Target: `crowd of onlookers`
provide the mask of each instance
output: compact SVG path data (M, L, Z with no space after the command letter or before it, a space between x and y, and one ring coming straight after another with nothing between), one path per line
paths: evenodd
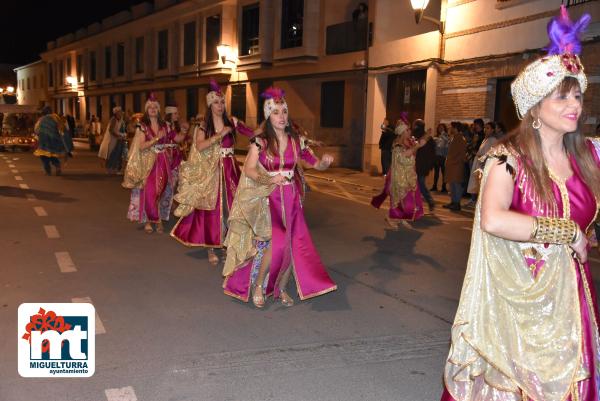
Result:
M482 156L499 140L506 134L506 129L503 123L490 121L486 122L478 118L471 125L456 121L448 125L441 123L431 137L428 144L417 151L416 158L416 166L419 188L425 200L429 205L431 211L434 207L430 191L450 193L450 202L443 207L455 211L461 210L461 199L466 196L469 200L464 207L473 207L476 202L479 190L479 177L476 172L481 166L478 159ZM383 174L387 174L391 165L392 144L397 134L386 118L382 126L382 134L379 144L381 151L381 159ZM425 127L422 120L418 120L413 123L412 134L417 138L425 132ZM424 183L433 170L433 184L429 189Z

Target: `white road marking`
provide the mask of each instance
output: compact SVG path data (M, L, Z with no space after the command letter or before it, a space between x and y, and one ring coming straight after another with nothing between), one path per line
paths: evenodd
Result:
M597 263L600 263L600 259L593 257L588 257L589 260Z
M35 212L39 217L43 217L48 216L48 215L44 208L40 206L33 207Z
M461 227L462 230L472 231L472 227Z
M11 171L13 174L17 174L20 172L16 169L11 169Z
M44 229L48 238L51 239L55 239L60 238L60 235L55 225L44 225Z
M130 387L126 387L118 389L108 389L104 391L108 401L136 401L138 400L136 396L133 388L129 386Z
M95 319L96 335L103 334L107 333L106 332L105 328L97 312L96 311ZM82 297L78 298L72 298L72 302L75 303L88 303L93 304L93 303L90 297Z
M22 189L30 189L30 187L26 184L21 183L20 185L19 183L19 187Z
M16 166L14 165L15 164L9 163L8 167L11 168L16 168Z
M33 194L28 193L27 195L26 193L26 197L28 201L33 201L37 200L36 196Z
M14 158L11 160L17 161L20 159L18 158L14 157L16 158Z
M69 273L76 272L77 270L75 265L71 258L69 252L55 252L55 257L60 270L63 273Z
M16 181L23 181L23 177L21 176L16 176L14 177Z

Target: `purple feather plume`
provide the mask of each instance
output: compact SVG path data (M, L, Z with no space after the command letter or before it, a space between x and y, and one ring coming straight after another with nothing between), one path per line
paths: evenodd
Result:
M285 94L285 93L281 88L273 87L269 87L263 92L261 96L265 99L270 99L279 100L283 98Z
M221 93L221 89L219 85L215 80L211 78L209 81L209 85L210 91L215 91L213 92Z
M583 15L575 23L571 20L564 5L561 5L560 17L555 17L549 22L547 30L550 43L546 48L549 55L570 54L579 55L582 49L581 42L579 37L587 27L591 20L591 16L587 13Z
M150 92L148 95L147 100L154 102L158 102L158 98L156 94L154 92Z

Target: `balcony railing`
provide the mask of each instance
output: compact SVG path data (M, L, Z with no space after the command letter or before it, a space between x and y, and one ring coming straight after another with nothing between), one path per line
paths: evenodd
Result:
M346 22L328 26L326 30L326 54L331 55L336 54L340 54L363 50L367 49L367 43L368 21L365 19L358 19L360 20Z

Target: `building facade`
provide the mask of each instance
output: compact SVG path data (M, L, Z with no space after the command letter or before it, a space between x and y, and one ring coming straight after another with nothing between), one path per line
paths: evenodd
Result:
M35 106L41 109L45 105L49 102L46 74L47 69L44 61L40 60L33 63L13 69L15 70L17 79L17 89L16 89L18 104L25 105Z
M262 121L262 101L259 94L271 84L285 89L291 117L327 146L324 150L335 155L336 165L373 172L380 170L378 144L381 124L385 116L394 122L402 111L408 111L411 119L423 118L429 127L452 120L471 121L477 117L514 124L514 113L508 91L511 78L546 44L545 25L561 4L561 0L431 0L425 12L426 17L417 25L410 0L155 0L154 4L144 3L48 43L48 50L41 55L46 71L46 86L51 104L58 112L74 115L81 123L96 115L106 122L114 104L130 112L142 111L148 91L156 92L162 104L177 104L183 116L189 117L206 112L205 96L209 78L215 78L225 90L229 112L253 126ZM587 110L600 111L597 31L600 19L598 1L568 0L573 16L590 11L593 20L583 57L591 81L590 90L586 94ZM588 132L598 117L592 112L586 120ZM247 144L241 139L238 145L243 148Z
M518 122L510 92L510 84L521 69L539 55L547 44L546 25L563 3L567 6L572 18L577 18L586 11L592 15L592 22L584 38L585 44L582 56L590 84L584 100L586 113L584 131L591 134L600 120L600 1L593 0L431 0L424 14L439 21L439 25L425 19L420 22L435 29L424 33L408 32L404 26L414 16L408 1L378 0L372 5L370 13L374 23L374 35L373 46L369 48L369 71L363 170L379 171L379 152L377 148L381 122L386 116L391 120L397 119L401 111L408 111L411 118L424 118L427 126L435 130L437 124L458 121L472 123L475 118L502 122L511 130ZM397 16L406 16L403 20L397 22Z

